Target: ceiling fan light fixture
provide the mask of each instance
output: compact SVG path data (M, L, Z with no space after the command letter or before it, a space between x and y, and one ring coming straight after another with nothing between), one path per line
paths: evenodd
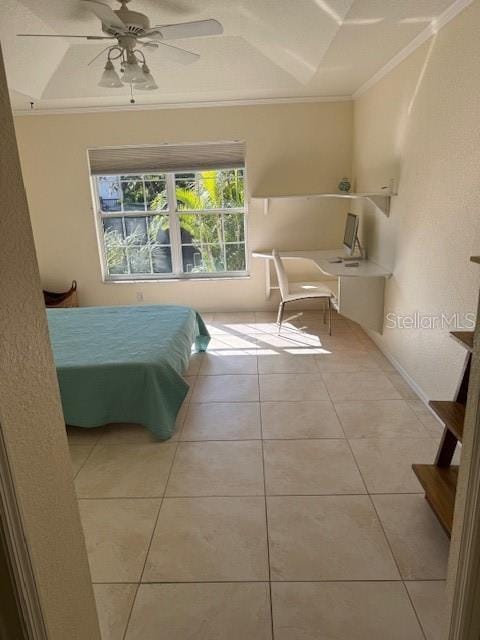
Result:
M143 90L154 90L159 88L147 65L144 63L142 66L142 71L144 78L144 82L134 86L137 88Z
M101 78L97 86L108 88L115 88L122 87L123 84L118 75L111 60L108 60Z
M165 58L181 64L190 64L199 59L200 55L164 41L177 40L218 35L224 32L222 26L216 19L206 19L172 24L151 26L149 18L142 13L128 9L127 4L131 0L118 0L122 8L113 10L105 0L81 0L81 4L92 12L100 21L104 35L50 34L16 34L23 37L58 38L76 38L94 41L107 40L116 42L107 46L88 63L88 67L108 50L106 65L97 86L108 88L120 88L127 84L132 92L133 87L146 90L155 90L159 88L148 68L142 48L146 48L163 52ZM184 0L161 0L162 2L176 6ZM113 62L119 63L119 74L115 68Z
M123 65L123 74L121 79L123 83L128 84L138 84L146 82L146 79L143 72L136 59L129 58Z

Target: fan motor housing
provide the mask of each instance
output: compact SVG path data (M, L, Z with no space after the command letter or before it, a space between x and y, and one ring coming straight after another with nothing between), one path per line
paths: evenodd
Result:
M129 35L117 35L119 45L128 51L132 51L136 48L137 44L137 40L136 35L133 34Z
M122 7L118 10L114 11L125 25L129 33L136 36L140 36L150 29L150 23L147 16L139 12L132 11L126 8L122 3ZM112 33L117 34L115 27L111 27L103 30Z

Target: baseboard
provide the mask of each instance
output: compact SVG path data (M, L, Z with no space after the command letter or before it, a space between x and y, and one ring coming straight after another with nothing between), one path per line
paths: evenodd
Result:
M378 339L377 334L368 330L364 329L372 340L387 359L424 404L431 414L442 424L438 417L429 406L429 398L422 388L417 383L390 352L385 349Z

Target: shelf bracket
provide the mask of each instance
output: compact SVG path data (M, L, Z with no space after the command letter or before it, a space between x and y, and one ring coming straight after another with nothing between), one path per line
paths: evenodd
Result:
M385 215L388 217L390 213L390 202L391 198L390 195L381 196L377 196L371 195L373 196L362 196L371 203Z

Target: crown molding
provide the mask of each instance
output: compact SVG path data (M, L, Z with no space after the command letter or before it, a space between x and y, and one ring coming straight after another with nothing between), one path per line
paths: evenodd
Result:
M178 103L163 103L149 104L94 106L62 108L24 110L12 109L15 117L26 116L34 116L76 114L102 112L141 111L177 109L187 109L208 108L268 105L291 104L319 103L338 102L348 102L352 101L352 95L345 96L324 96L290 97L236 100Z
M380 69L358 89L353 93L352 97L354 100L360 97L369 89L377 83L429 39L435 35L447 24L475 0L456 0L443 13L422 31L405 47L393 57Z

